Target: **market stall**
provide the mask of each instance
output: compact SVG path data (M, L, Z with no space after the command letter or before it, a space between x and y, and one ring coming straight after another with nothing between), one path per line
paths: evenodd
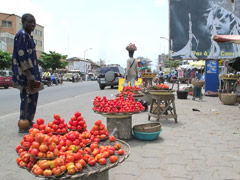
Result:
M229 61L228 65L234 70L234 73L224 74L222 77L223 83L223 87L220 83L219 93L220 99L225 105L234 105L237 101L238 97L237 96L236 90L239 83L240 78L239 74L236 73L239 72L240 72L240 56ZM229 42L233 43L240 44L240 35L215 35L214 37L213 35L213 40L219 43L224 43Z
M128 140L132 139L132 115L138 113L142 112L145 109L141 103L136 101L135 100L133 96L129 94L127 98L126 99L121 95L115 99L108 100L106 97L100 98L102 97L96 97L94 100L94 106L93 108L94 112L99 114L106 118L107 122L107 129L109 129L109 131L113 131L116 127L117 132L115 134L116 137L120 139Z

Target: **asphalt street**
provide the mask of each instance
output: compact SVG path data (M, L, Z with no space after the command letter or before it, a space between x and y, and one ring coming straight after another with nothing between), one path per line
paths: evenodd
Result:
M45 88L42 92L41 90L39 96L38 106L43 106L50 103L63 100L65 99L72 98L79 95L97 91L100 91L97 81L90 81L86 82L78 82L74 83L70 82L65 82L61 85L56 86L54 85L50 87L45 86ZM3 117L10 114L19 112L19 107L20 101L19 90L18 90L14 88L4 89L5 88L0 88L0 117ZM107 87L106 90L108 89Z

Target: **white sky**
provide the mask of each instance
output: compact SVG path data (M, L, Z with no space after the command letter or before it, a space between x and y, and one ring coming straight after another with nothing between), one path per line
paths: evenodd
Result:
M168 7L168 0L67 0L8 0L1 2L0 12L7 13L13 13L20 16L25 13L31 13L35 16L37 23L44 26L45 40L45 52L51 51L55 51L62 54L66 54L70 57L83 57L85 49L92 48L86 52L86 57L96 62L100 59L104 59L108 63L117 63L125 67L128 54L125 48L130 42L135 43L138 49L135 54L135 57L139 56L148 57L156 63L158 54L164 53L168 53L168 41L159 37L169 37L168 28L169 24Z

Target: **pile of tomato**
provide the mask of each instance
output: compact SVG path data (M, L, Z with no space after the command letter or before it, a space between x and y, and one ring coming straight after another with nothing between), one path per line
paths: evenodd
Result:
M22 168L27 169L37 176L42 176L46 177L53 176L58 176L64 173L67 173L71 175L77 173L81 173L83 168L87 166L95 166L98 162L98 164L103 165L107 164L107 158L109 158L111 163L114 163L118 161L118 157L124 154L124 150L121 148L121 144L114 142L116 137L112 136L108 139L109 145L103 146L99 145L101 138L108 138L108 132L105 126L100 120L96 121L90 133L86 129L84 132L74 131L70 131L63 135L55 135L51 132L45 131L48 126L43 129L44 121L42 118L37 121L39 126L36 128L31 128L28 134L24 136L20 144L16 146L16 151L19 156L16 160L17 164ZM58 117L55 113L54 118ZM41 124L41 129L38 128ZM109 144L111 141L112 145Z
M95 111L102 113L102 112L111 114L120 113L130 113L143 111L145 109L143 105L139 102L136 102L132 95L129 95L125 100L124 97L121 95L115 99L108 100L104 95L103 98L102 98L98 96L95 97L94 102L94 106L92 109Z
M164 84L158 84L158 86L159 88L168 90L169 88L170 87Z
M125 92L130 91L131 92L135 91L139 91L142 89L136 86L132 87L133 86L126 86L122 88L124 89L121 91Z

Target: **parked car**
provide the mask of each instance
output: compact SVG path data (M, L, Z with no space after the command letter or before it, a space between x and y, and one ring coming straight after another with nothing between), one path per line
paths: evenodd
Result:
M0 70L0 87L4 87L6 89L10 86L12 86L12 72L8 70Z
M125 74L125 69L120 66L112 65L114 66L109 66L103 67L100 69L100 73L97 80L99 84L100 89L102 90L107 86L111 86L112 89L114 85L115 86L118 85L119 78L124 78Z
M63 76L63 80L66 81L72 81L72 79L73 73L65 73Z

